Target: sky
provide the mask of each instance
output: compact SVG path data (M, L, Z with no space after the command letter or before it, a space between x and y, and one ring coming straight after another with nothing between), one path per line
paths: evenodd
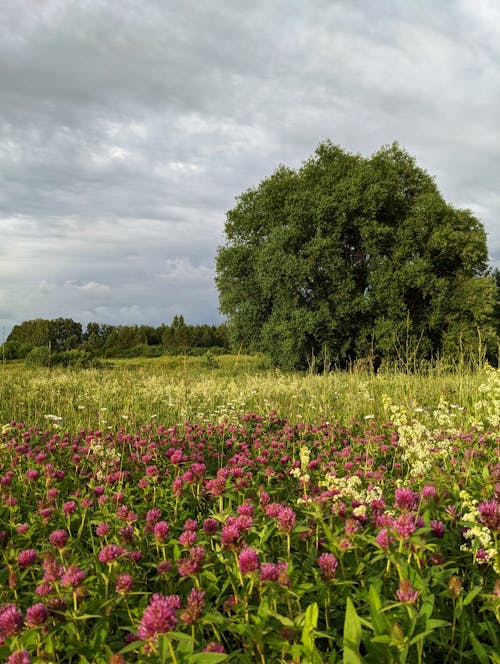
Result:
M435 180L444 198L455 207L470 208L486 227L491 264L500 267L500 4L495 0L173 0L0 0L0 342L14 325L28 319L65 317L111 324L169 324L178 313L190 324L221 322L213 271L217 247L224 244L224 221L237 196L273 173L281 163L297 169L312 153L326 139L348 151L368 155L397 140Z

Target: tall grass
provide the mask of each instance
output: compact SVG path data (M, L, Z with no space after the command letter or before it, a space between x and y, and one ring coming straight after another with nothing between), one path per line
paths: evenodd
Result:
M255 412L261 414L276 410L280 416L294 422L300 421L317 422L322 420L348 422L354 418L374 417L380 421L388 415L384 409L384 395L397 404L433 408L442 400L459 406L457 425L463 423L480 396L479 387L484 381L484 372L464 370L449 372L437 367L410 374L390 370L376 375L368 371L332 372L324 375L291 373L287 374L263 368L263 358L246 356L223 356L218 359L218 369L204 368L202 358L178 357L117 361L101 369L84 370L52 369L26 369L22 363L8 362L0 366L0 425L12 420L41 425L48 422L70 430L81 428L131 428L155 420L167 425L191 421L234 419L243 413Z

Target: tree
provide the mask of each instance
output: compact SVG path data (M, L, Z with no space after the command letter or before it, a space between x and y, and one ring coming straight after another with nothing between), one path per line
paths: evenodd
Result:
M75 348L82 342L82 325L68 318L58 318L52 320L38 319L26 321L18 325L14 326L7 340L11 345L16 343L18 348L17 357L24 357L31 349L46 346L50 346L53 351L61 350L67 350Z
M232 344L270 353L274 361L285 368L303 368L323 354L341 366L362 357L393 359L401 357L429 358L453 346L465 334L471 339L480 327L489 343L494 343L495 334L491 324L494 306L494 282L487 269L486 235L480 222L467 210L457 210L443 200L432 177L416 165L415 160L396 144L383 148L369 158L350 154L326 141L298 171L281 166L256 187L243 193L225 220L226 245L219 248L216 261L216 279L222 313L227 315Z

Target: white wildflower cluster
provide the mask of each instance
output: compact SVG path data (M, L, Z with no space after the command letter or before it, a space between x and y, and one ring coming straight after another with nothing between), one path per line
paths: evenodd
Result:
M462 551L469 551L473 554L475 562L479 564L486 564L491 563L496 573L500 575L500 567L498 563L497 552L491 531L484 525L479 523L480 517L480 513L477 507L478 501L470 496L465 490L461 490L460 495L464 512L462 518L466 528L463 535L467 542L460 546ZM479 550L482 555L477 555Z
M432 414L433 420L442 430L447 432L449 436L456 435L460 432L455 426L455 421L457 416L457 412L453 412L450 408L456 408L456 406L450 406L445 400L441 398L437 408L433 410Z
M308 467L310 460L310 450L306 445L302 445L299 452L300 464L300 468L294 468L290 471L290 475L298 479L304 483L308 483L310 479L308 472Z
M51 422L54 429L59 429L61 425L60 423L62 422L63 418L60 416L53 414L47 414L43 417Z
M43 417L45 417L45 419L56 422L58 422L62 421L63 418L54 414L47 414Z
M337 477L333 475L329 475L323 480L319 481L318 485L324 487L331 491L339 492L333 497L334 501L345 500L354 500L362 504L360 507L365 509L365 511L361 510L354 515L363 516L366 512L365 504L366 505L382 497L382 488L379 486L374 486L364 487L361 478L356 475L345 477Z
M399 436L398 445L401 461L407 465L409 477L417 477L427 474L432 468L436 462L436 454L446 455L451 447L450 437L458 432L453 426L456 413L451 411L449 404L441 400L438 406L432 413L427 413L422 407L416 407L411 410L401 405L391 404L389 397L383 396L384 407L390 412L391 419ZM437 428L431 428L431 422L439 424ZM448 435L443 437L443 431ZM426 420L430 421L426 425Z
M93 462L99 465L99 467L96 472L96 476L99 481L103 480L106 475L117 463L121 462L121 454L114 448L103 445L101 441L97 439L93 439L89 444L87 455L87 457L92 459Z
M236 423L238 422L242 412L246 411L244 399L235 400L227 402L218 406L210 416L213 420L214 419L219 423L227 422L230 423Z
M494 369L486 364L485 369L486 376L485 382L480 385L478 390L483 397L474 404L473 414L469 423L479 431L483 431L489 428L493 431L497 431L500 427L500 369Z

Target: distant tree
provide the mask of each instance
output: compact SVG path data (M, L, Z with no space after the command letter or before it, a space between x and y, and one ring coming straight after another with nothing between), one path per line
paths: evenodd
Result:
M492 271L492 275L495 285L495 300L494 317L496 333L500 339L500 269L496 268Z
M68 350L76 348L82 341L82 327L81 323L76 322L69 318L59 318L48 321L48 334L52 349L57 350Z
M52 320L38 319L30 320L14 326L6 341L18 344L19 352L24 352L24 355L18 355L24 357L30 349L46 346L50 346L53 351L64 350L69 350L77 347L82 341L83 337L81 324L74 321L68 318L58 318Z
M464 338L470 344L480 328L484 344L495 345L493 318L495 288L492 276L488 276L486 237L482 224L467 210L457 210L443 200L433 179L397 144L382 148L370 158L353 155L328 142L321 144L313 156L297 171L281 166L255 188L244 192L227 215L225 227L227 242L217 253L216 274L221 312L228 316L228 327L233 344L270 353L276 363L286 368L303 368L323 354L342 366L358 358L429 358L445 350L454 351Z
M49 321L44 319L35 319L22 322L22 323L13 327L6 341L21 344L27 344L32 348L48 345L49 341Z

